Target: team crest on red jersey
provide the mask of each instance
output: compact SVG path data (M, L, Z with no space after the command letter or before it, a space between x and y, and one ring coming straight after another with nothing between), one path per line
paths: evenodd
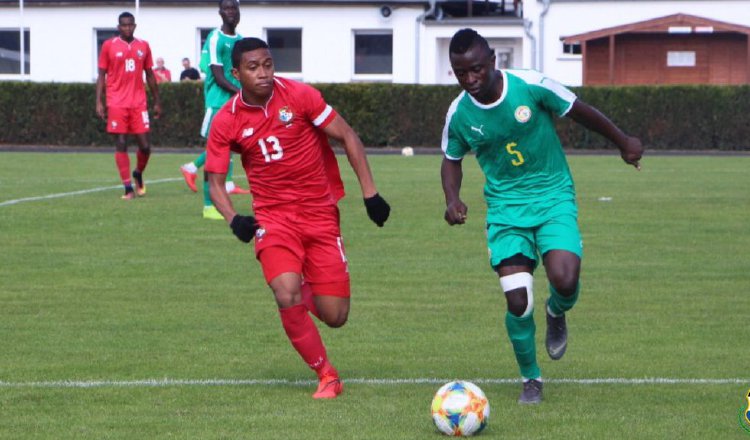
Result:
M284 124L289 125L291 122L294 116L293 112L292 112L287 105L279 110L279 120Z
M137 52L138 57L141 58L145 55L144 54L142 50L138 49Z

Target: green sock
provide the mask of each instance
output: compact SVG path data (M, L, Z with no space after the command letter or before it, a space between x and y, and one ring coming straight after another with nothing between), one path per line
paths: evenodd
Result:
M524 378L533 379L539 378L541 374L536 358L535 333L535 325L532 314L526 317L517 317L509 312L506 312L505 323L509 338L512 344L513 348L521 374Z
M204 206L204 207L208 207L213 206L210 196L209 183L208 185L207 177L207 173L204 172L203 192Z
M574 294L568 297L563 296L558 293L550 283L549 287L550 295L548 305L551 312L556 316L560 316L562 315L573 307L577 301L580 289L580 280Z
M230 161L226 177L226 181L232 181L233 173L233 161L231 158Z
M206 159L206 150L193 161L193 163L197 168L204 166Z

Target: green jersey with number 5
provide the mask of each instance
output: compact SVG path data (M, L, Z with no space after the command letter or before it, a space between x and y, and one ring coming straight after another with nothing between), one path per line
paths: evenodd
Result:
M497 101L486 105L479 102L464 90L452 103L447 113L442 139L442 148L447 160L461 160L469 151L473 152L486 179L484 193L488 208L487 221L521 227L534 227L548 220L550 210L561 201L575 200L575 189L562 146L555 130L554 117L566 115L577 98L572 92L560 84L533 70L502 70L503 92Z

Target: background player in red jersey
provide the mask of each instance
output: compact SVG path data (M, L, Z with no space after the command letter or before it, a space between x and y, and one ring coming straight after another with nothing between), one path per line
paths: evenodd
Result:
M107 131L115 136L115 161L125 189L124 199L133 199L136 194L140 196L145 195L146 191L142 175L147 165L150 154L150 142L148 136L150 129L146 94L143 79L144 71L154 102L154 115L157 119L161 113L161 105L156 81L152 69L153 64L151 50L148 42L133 37L136 26L134 16L128 12L123 12L118 18L118 27L119 35L104 42L99 58L96 91L96 111L99 116L107 121ZM135 193L130 178L130 161L127 151L126 134L135 135L139 148L136 154L137 164L132 174L136 184ZM106 108L103 100L106 86Z
M266 43L258 38L245 38L236 43L232 53L233 74L240 82L242 90L224 105L214 119L208 142L206 167L212 200L239 239L247 243L255 237L255 252L278 305L282 324L293 346L319 378L319 386L313 398L334 398L344 390L338 374L329 361L318 330L308 313L313 314L331 327L340 327L347 321L350 303L350 280L340 229L337 202L344 194L336 159L328 141L329 136L341 142L360 185L368 215L381 228L390 214L390 207L377 191L361 140L344 119L324 101L320 93L308 85L274 76L273 59ZM224 182L229 163L230 150L240 154L252 192L254 217L237 214L225 189Z

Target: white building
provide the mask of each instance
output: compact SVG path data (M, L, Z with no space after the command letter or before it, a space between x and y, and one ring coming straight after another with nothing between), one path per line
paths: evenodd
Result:
M682 12L750 27L750 0L506 0L396 0L380 1L358 0L242 0L239 34L265 38L272 47L279 74L311 82L383 81L397 83L454 84L447 55L449 39L459 29L472 26L489 40L501 67L537 68L569 85L580 85L582 80L581 56L574 45L562 46L563 37ZM101 1L0 0L0 80L18 80L68 82L91 82L95 80L98 48L102 41L114 33L119 13L130 10L136 17L136 37L149 41L155 56L163 57L175 81L182 69L181 59L187 56L197 66L202 39L209 30L221 24L217 0L159 0ZM26 42L20 39L20 28L26 29Z

